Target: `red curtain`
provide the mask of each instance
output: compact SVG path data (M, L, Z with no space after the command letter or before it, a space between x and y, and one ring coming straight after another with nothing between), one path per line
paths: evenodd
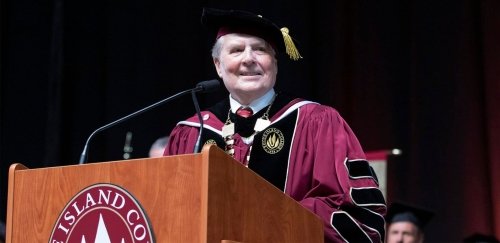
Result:
M481 8L482 11L483 33L484 76L486 93L485 98L486 137L484 146L487 152L487 167L485 173L486 182L489 187L484 188L490 192L489 203L492 205L490 214L491 218L490 222L497 238L500 238L500 106L500 33L499 29L500 23L500 15L497 13L500 8L500 1L491 0L483 1Z

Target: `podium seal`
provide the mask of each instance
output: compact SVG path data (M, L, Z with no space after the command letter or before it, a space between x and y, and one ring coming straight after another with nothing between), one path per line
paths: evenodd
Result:
M154 239L149 220L143 210L138 201L128 192L119 186L111 184L96 184L86 188L81 191L70 200L62 211L54 225L49 241L50 243L67 242L89 243L100 242L114 242L123 243L127 242L146 243L153 243Z

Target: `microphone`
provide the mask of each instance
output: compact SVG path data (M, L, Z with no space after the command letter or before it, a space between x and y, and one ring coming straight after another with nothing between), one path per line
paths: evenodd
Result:
M197 91L195 92L207 93L215 91L220 87L220 83L217 79L213 79L211 80L203 81L197 84L195 90Z
M219 85L219 81L215 79L211 80L203 81L197 84L194 88L182 91L172 96L168 97L153 104L123 117L105 125L93 131L86 141L85 145L80 157L79 164L83 164L86 162L87 158L88 144L95 134L104 130L138 115L151 109L155 108L160 105L166 103L179 97L186 94L191 92L194 100L196 99L195 93L199 92L204 93L212 92L218 89ZM199 109L197 101L196 101L197 113L200 114L198 116L201 122L201 113L198 112ZM202 130L200 127L200 131Z
M200 123L200 127L195 145L193 151L193 153L198 153L200 149L201 137L203 132L204 122L201 116L201 113L196 95L196 91L194 90L190 93L192 94L192 98L196 111ZM219 85L219 81L214 79L214 80L203 81L203 82L198 83L196 87L198 88L200 93L206 93L214 91L218 89Z

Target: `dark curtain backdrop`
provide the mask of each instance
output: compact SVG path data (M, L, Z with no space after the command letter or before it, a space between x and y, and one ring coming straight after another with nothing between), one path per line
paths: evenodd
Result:
M477 232L500 235L500 0L396 1L174 1L65 1L5 0L0 2L1 20L0 118L1 219L5 219L8 166L14 162L21 162L31 168L73 164L77 162L85 141L93 130L111 121L180 91L194 86L197 82L216 77L209 53L212 38L199 24L202 6L251 10L290 28L304 59L298 62L279 59L278 89L337 108L352 127L366 150L401 148L404 154L390 164L388 201L400 200L415 203L434 210L436 215L426 230L428 241L460 241L464 236ZM98 134L90 143L89 162L122 160L126 132L132 132L133 158L146 157L149 147L157 137L167 135L177 121L194 113L191 97L187 96ZM224 91L198 97L204 108L228 94Z

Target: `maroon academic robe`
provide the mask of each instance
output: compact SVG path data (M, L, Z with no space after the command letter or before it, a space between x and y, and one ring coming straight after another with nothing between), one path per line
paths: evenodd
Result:
M383 242L385 235L385 224L384 217L386 210L385 201L378 187L376 175L366 160L364 153L356 137L348 125L335 109L315 103L297 99L293 100L278 101L279 95L270 114L271 125L254 137L252 148L243 142L237 127L234 136L234 158L247 166L285 192L323 220L325 233L325 242ZM192 153L197 138L200 125L197 116L194 116L177 124L170 136L169 144L165 151L165 155ZM218 108L202 112L204 127L202 143L215 143L224 150L225 144L222 135L222 128L227 118L230 103L226 101ZM230 113L232 119L238 127L238 122L247 120ZM263 111L253 115L259 118ZM246 160L250 152L250 162ZM249 124L252 128L255 120Z

